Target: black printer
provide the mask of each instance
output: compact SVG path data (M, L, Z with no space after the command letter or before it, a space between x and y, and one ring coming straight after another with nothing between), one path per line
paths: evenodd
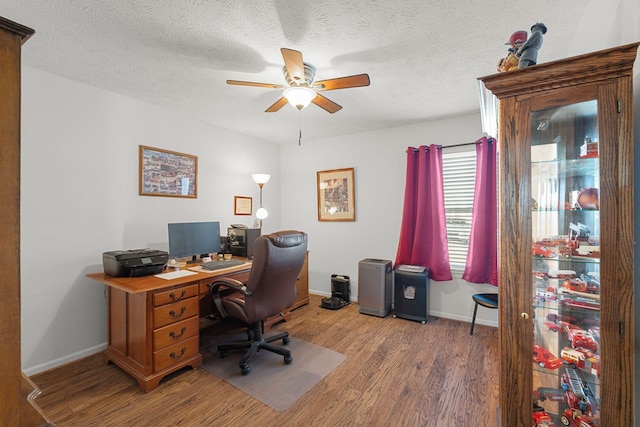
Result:
M124 250L105 252L103 254L103 262L104 272L110 276L119 277L137 277L162 273L164 267L168 260L169 256L168 252L152 249L146 249Z

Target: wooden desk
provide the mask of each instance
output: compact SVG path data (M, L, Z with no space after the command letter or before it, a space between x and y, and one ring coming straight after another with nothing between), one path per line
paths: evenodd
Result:
M199 318L211 314L211 305L209 297L209 286L220 277L229 277L244 283L248 281L251 263L216 271L202 272L190 276L169 280L148 276L134 278L109 276L102 272L86 276L107 286L108 344L104 354L105 363L112 362L135 378L144 392L154 390L165 376L187 366L196 368L202 365L202 356L199 350ZM308 303L308 256L296 283L297 295L296 301L283 317L275 316L263 322L265 331L278 321L291 319L290 311Z
M186 366L197 367L202 366L202 356L199 351L199 318L201 314L200 306L207 307L206 299L209 293L209 285L220 277L230 277L245 283L248 279L251 265L247 264L209 272L199 272L195 275L169 280L148 276L134 278L124 277L117 278L101 273L88 274L87 277L107 285L108 344L104 354L105 363L112 362L135 378L144 392L148 392L156 388L165 376Z

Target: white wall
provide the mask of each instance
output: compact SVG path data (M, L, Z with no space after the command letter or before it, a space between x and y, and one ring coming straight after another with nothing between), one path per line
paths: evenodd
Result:
M336 138L284 145L281 156L282 174L281 192L282 222L283 226L305 230L309 235L309 268L310 292L328 296L331 291L331 274L340 274L350 276L352 299L358 299L358 262L367 257L394 261L398 243L404 195L407 147L434 144L449 145L476 141L482 135L479 113L419 124L343 136ZM355 169L356 222L318 222L317 214L316 171L351 167ZM481 292L497 292L494 286L471 284L460 279L459 272L451 282L431 282L429 305L430 315L470 321L473 308L471 294ZM480 308L476 322L497 326L497 311Z
M106 251L149 247L167 250L167 222L220 220L223 233L231 222L252 225L254 218L233 215L234 195L251 196L256 204L260 193L249 175L258 171L275 174L275 178L264 188L264 199L275 203L280 193L278 146L185 117L172 112L51 75L28 67L23 67L22 89L21 220L21 279L22 367L29 375L103 349L106 342L106 310L103 286L84 277L88 273L102 271L102 253ZM138 196L138 148L141 144L190 154L198 156L198 199ZM279 209L274 207L264 227L266 233L280 227Z

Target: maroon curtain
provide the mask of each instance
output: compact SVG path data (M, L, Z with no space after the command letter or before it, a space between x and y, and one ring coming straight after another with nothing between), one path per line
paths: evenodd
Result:
M498 286L497 249L498 226L497 215L496 144L494 139L483 137L476 146L476 174L472 220L468 253L465 268L462 278L473 283L486 283Z
M442 154L441 146L432 145L428 146L421 146L417 149L410 146L407 150L407 165L405 195L400 236L395 265L406 264L429 267L431 279L439 281L452 280L449 261L444 200Z

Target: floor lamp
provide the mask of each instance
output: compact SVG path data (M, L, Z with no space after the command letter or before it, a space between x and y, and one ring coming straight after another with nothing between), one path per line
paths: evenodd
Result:
M252 178L254 182L258 184L260 189L260 206L256 212L256 216L260 221L260 229L262 229L262 220L268 218L268 211L263 207L262 196L262 190L264 185L269 181L271 176L268 174L264 174L260 173L258 174L252 174Z

